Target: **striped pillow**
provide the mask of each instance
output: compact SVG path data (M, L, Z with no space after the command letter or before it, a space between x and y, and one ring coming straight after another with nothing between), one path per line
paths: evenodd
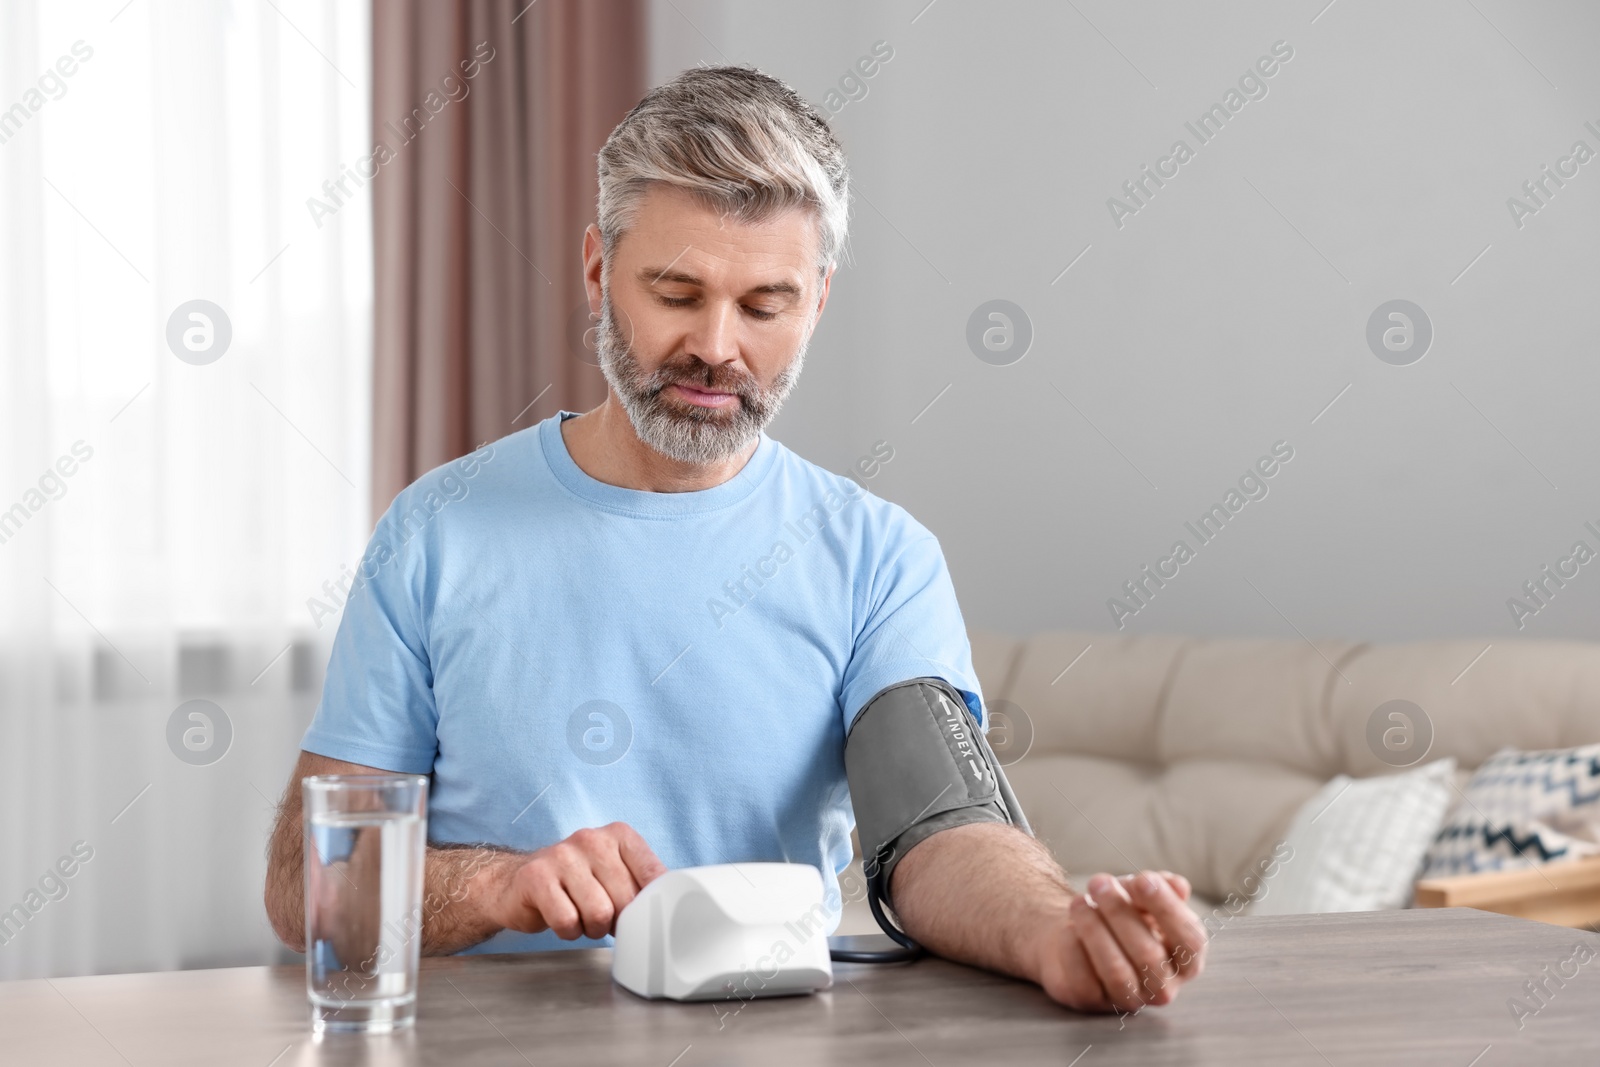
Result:
M1600 744L1567 749L1525 752L1510 748L1500 750L1480 766L1452 808L1425 856L1422 877L1450 876L1488 870L1526 869L1548 862L1600 854Z

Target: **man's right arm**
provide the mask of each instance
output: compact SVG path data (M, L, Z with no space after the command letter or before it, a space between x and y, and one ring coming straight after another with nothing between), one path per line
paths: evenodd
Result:
M646 883L666 870L638 833L622 823L613 823L601 828L579 830L564 840L530 853L489 846L448 845L427 847L424 865L422 955L447 955L479 943L505 928L531 933L551 929L561 938L600 937L613 931L616 916ZM268 917L280 941L296 951L305 951L304 836L300 780L308 775L384 773L378 769L302 751L279 807L270 843L264 898ZM370 859L358 848L347 861L351 877L360 879L362 865ZM343 931L331 931L336 940Z

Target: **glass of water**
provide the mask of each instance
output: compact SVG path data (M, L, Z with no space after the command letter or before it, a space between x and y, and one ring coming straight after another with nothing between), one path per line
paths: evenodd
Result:
M422 901L426 832L427 778L416 774L311 775L302 780L305 838L305 901L307 981L314 1031L341 1030L381 1033L413 1024L423 918Z

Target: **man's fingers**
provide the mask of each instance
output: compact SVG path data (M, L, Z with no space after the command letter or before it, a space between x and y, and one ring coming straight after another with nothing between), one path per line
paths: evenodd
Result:
M624 826L620 823L603 829L581 829L570 836L565 843L575 848L580 866L597 881L610 902L612 918L606 925L605 934L612 932L616 915L635 898L640 885L622 857L620 835L614 828ZM575 883L565 880L569 887Z
M563 873L561 885L567 896L577 909L579 932L590 938L601 938L610 933L617 910L610 895L588 868L576 868ZM558 929L558 936L568 937Z
M595 856L608 850L610 846L599 831L583 829L543 851L538 864L546 874L540 883L544 891L539 900L555 911L545 911L545 919L560 938L570 940L586 935L593 937L604 936L615 914L610 899L591 871Z
M635 897L641 887L622 858L619 847L613 842L610 848L603 850L593 858L591 869L594 877L610 899L614 913L611 926L615 926L615 918Z
M1139 994L1139 982L1133 966L1102 917L1101 906L1090 906L1088 897L1080 896L1073 900L1070 912L1075 930L1111 1005L1118 1010L1131 1012L1140 1009L1144 1003Z
M1062 948L1062 988L1048 991L1060 1002L1076 1010L1087 1012L1106 1012L1112 1010L1112 1004L1099 979L1095 968L1077 931L1078 924L1075 920L1072 936L1066 938Z
M1101 989L1102 1001L1091 1001L1093 994L1075 974L1077 960L1052 982L1052 995L1069 1005L1095 1011L1094 1002L1124 1012L1136 1012L1147 1004L1163 1005L1172 1001L1183 983L1200 972L1207 939L1202 924L1185 903L1191 890L1187 880L1168 872L1143 872L1118 879L1102 874L1090 879L1089 892L1074 899L1070 907L1071 925L1084 957Z
M1148 1003L1167 1004L1176 994L1176 981L1179 973L1161 936L1153 932L1146 922L1146 912L1129 897L1127 883L1102 875L1090 880L1090 890L1100 916L1117 941L1136 974L1141 998Z
M511 887L511 912L501 920L507 928L529 933L537 933L547 929L555 930L559 936L569 936L561 933L562 929L573 930L577 928L578 913L550 865L530 861L515 871Z
M1185 877L1165 870L1156 872L1163 877L1181 901L1187 901L1192 894L1192 887ZM1134 874L1119 875L1117 879L1126 886L1130 886L1132 881L1138 876Z
M619 822L605 827L580 829L565 839L536 852L512 874L508 887L500 892L495 919L507 928L533 933L548 929L564 940L605 937L613 931L617 914L636 897L640 887L667 870L636 831Z
M605 828L612 833L618 845L621 857L636 882L641 888L665 872L667 868L638 833L627 824L616 822Z
M1198 975L1203 967L1203 959L1208 938L1203 924L1166 881L1149 872L1143 872L1132 880L1129 888L1134 904L1155 919L1161 930L1161 938L1180 977L1186 980Z
M558 937L564 940L573 940L582 935L580 913L560 883L553 880L542 885L533 900L534 906L544 926L555 932Z

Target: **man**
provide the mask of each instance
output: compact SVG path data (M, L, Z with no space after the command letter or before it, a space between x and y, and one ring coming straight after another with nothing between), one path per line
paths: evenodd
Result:
M618 126L599 155L599 221L584 234L583 268L609 395L585 414L562 413L426 475L402 492L379 523L337 633L324 693L284 799L272 843L266 902L276 932L292 948L304 946L299 779L307 774L391 771L432 774L422 951L431 954L607 944L617 915L643 886L670 867L768 859L816 865L834 901L854 822L871 831L883 898L906 933L936 954L1035 981L1054 999L1077 1010L1128 1011L1168 1002L1201 970L1206 934L1185 903L1189 885L1174 875L1096 876L1081 896L1030 833L982 737L983 706L961 615L937 540L903 510L800 458L763 433L797 379L845 238L848 174L842 150L822 117L788 87L746 67L694 68L648 95ZM924 765L976 776L922 797Z

